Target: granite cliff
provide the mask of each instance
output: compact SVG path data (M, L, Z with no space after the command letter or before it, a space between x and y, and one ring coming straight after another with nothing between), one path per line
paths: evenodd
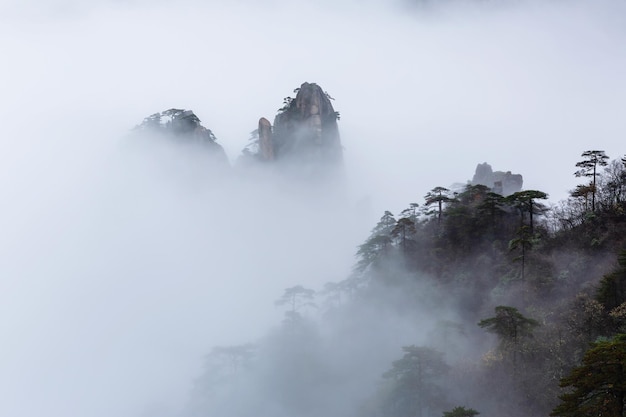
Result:
M314 178L332 176L335 171L343 165L342 149L337 121L340 114L335 111L331 102L332 98L318 84L305 82L295 90L295 98L287 97L275 117L273 126L267 118L263 117L258 121L258 129L254 131L249 145L244 149L238 162L240 166L273 166L290 171L287 175ZM191 110L170 109L160 113L156 113L146 118L134 130L141 133L166 137L182 143L197 144L205 148L221 162L227 164L228 160L224 151L211 130L201 125L200 120Z
M337 121L340 114L335 111L331 102L332 98L316 83L304 83L295 90L295 98L285 97L283 107L279 109L273 125L263 116L258 123L258 128L253 134L252 141L244 150L241 160L243 164L271 163L281 167L290 167L292 174L313 177L325 176L341 167L343 162L342 149Z
M510 170L506 172L500 171L493 171L492 167L487 162L477 165L475 173L471 181L471 185L484 185L491 188L493 192L506 196L522 190L523 182L523 178L521 174L512 174Z

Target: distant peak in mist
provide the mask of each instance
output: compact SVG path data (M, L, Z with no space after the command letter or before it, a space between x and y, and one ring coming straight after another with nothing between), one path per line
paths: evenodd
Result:
M472 185L483 185L491 188L493 192L506 196L518 192L522 190L523 182L523 178L521 174L512 174L511 171L493 171L491 165L485 162L477 165L474 175L471 182Z
M182 143L191 144L195 144L207 149L214 156L215 156L220 164L227 164L226 154L222 146L217 143L217 139L211 130L203 126L198 116L191 110L173 108L161 112L153 114L145 118L142 123L135 127L135 131L141 134L164 136Z
M273 127L264 116L259 120L258 129L253 133L252 142L243 152L243 159L264 162L281 161L313 167L342 165L342 149L337 122L340 114L333 108L331 101L334 99L317 84L306 82L294 90L295 98L289 97L284 98L282 106L275 117Z
M343 156L338 126L339 114L330 102L334 99L317 84L306 82L294 90L295 98L287 97L283 99L283 105L275 116L273 125L263 116L258 122L258 129L252 132L251 143L243 150L239 160L239 166L255 166L272 165L287 169L290 174L306 178L334 177L333 173L343 166ZM164 134L182 142L204 143L209 151L221 155L226 159L226 155L211 130L201 125L199 117L191 110L177 109L174 108L148 116L134 129L139 132Z

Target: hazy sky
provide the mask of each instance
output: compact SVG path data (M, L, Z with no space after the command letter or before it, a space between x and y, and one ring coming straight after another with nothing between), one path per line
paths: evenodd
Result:
M132 416L152 401L174 406L183 399L204 355L214 344L246 342L260 336L277 318L272 302L286 286L298 284L319 288L324 282L343 278L349 272L355 249L385 208L398 212L412 202L421 203L428 189L471 179L476 164L488 161L495 169L524 174L525 188L544 190L556 201L576 185L574 164L585 149L603 149L612 157L624 156L626 131L626 4L622 1L572 1L450 2L446 7L409 7L401 1L168 1L0 1L0 112L3 116L0 143L0 319L0 416ZM317 205L315 196L293 197L293 190L229 180L218 184L205 177L196 157L165 148L142 153L127 147L122 136L147 115L173 107L193 109L234 161L262 115L272 120L283 99L304 81L317 82L337 100L349 184L344 201ZM369 199L369 211L357 202Z

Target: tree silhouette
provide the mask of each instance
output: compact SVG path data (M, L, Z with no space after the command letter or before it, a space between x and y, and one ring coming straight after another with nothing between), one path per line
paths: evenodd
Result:
M618 259L618 268L612 272L603 277L597 290L596 299L608 310L615 308L626 301L626 249L620 252Z
M377 224L372 230L369 238L358 248L357 255L359 259L355 268L356 272L363 272L371 265L380 258L381 255L385 253L392 242L390 235L396 225L396 220L391 212L385 211L383 215Z
M480 413L474 409L462 407L455 407L455 408L448 412L443 412L443 417L474 417Z
M516 237L509 242L509 251L520 250L520 255L512 260L521 262L521 280L524 281L525 279L525 270L527 255L528 250L532 247L533 239L533 235L531 234L531 230L529 226L524 225L517 230Z
M438 207L437 215L438 223L440 223L443 211L443 204L454 200L449 195L450 190L444 187L439 186L434 188L425 195L426 205L429 206L436 203Z
M589 210L588 209L589 196L593 194L594 187L590 185L584 185L580 184L582 185L577 185L575 189L574 190L570 192L570 195L575 198L582 198L584 199L584 203L585 211Z
M500 348L503 352L512 351L514 370L516 366L516 359L521 339L531 337L534 329L539 326L539 322L533 319L525 317L516 308L508 306L497 306L495 309L495 316L493 317L481 320L477 325L496 335L500 338Z
M392 388L385 403L386 413L391 416L416 416L421 417L426 408L439 407L443 405L443 393L441 388L438 384L438 379L448 371L448 367L443 360L443 354L431 348L411 345L402 348L405 353L401 359L394 361L390 370L384 373L383 377L392 381Z
M288 306L288 313L297 313L300 308L305 307L315 307L315 305L312 301L315 294L314 290L305 288L300 285L299 285L285 289L284 293L281 298L275 301L275 306Z
M530 233L533 234L534 230L534 214L540 214L545 211L545 207L541 204L535 201L539 199L547 199L548 195L544 192L536 190L527 190L513 193L505 199L508 202L519 210L521 218L521 225L524 226L524 213L529 213L529 221Z
M477 210L478 215L486 215L489 217L489 221L492 234L495 234L496 230L496 226L498 217L501 217L504 212L505 214L505 204L506 202L505 197L499 194L491 192L488 192L485 196L483 201L478 205Z
M253 344L242 344L244 345L222 346L217 346L213 348L210 355L216 358L220 356L231 373L236 373L243 367L247 366L252 359L256 346Z
M626 412L625 402L626 398L626 335L620 334L613 339L595 343L592 348L585 353L582 365L573 369L569 375L561 379L560 384L562 388L572 387L571 391L559 396L561 402L549 415L556 417L594 417L599 416L622 417Z
M614 213L619 214L623 214L624 210L624 202L626 202L626 167L622 160L613 160L604 168L602 177L599 178L598 191L597 199L613 210Z
M390 233L391 237L398 239L401 249L406 252L408 248L407 241L409 241L411 236L414 236L417 231L414 221L407 217L403 217L397 221L396 225Z
M582 168L573 174L577 177L591 177L592 207L592 211L595 212L595 203L597 188L596 190L597 168L600 166L606 166L609 158L604 151L598 150L590 150L582 153L581 155L584 159L576 163L576 167Z

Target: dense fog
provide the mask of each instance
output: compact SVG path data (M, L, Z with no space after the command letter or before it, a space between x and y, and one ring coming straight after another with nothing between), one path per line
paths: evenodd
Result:
M524 175L524 188L544 190L554 203L576 185L573 165L583 150L597 148L619 156L625 131L623 114L626 91L626 7L623 2L452 1L448 3L391 1L299 2L103 1L3 1L0 5L1 96L2 132L0 139L0 333L0 416L172 416L190 412L189 399L212 347L268 341L259 355L271 358L284 311L274 305L286 288L300 285L317 290L350 275L356 251L384 210L398 210L422 199L430 188L468 181L478 163L489 162L495 169ZM199 152L170 143L134 141L128 132L146 116L173 107L192 109L225 149L234 167L260 116L272 120L284 98L304 81L316 82L334 98L344 150L345 177L321 187L291 179L289 172L248 173L244 170L213 170ZM422 289L423 307L405 318L359 307L314 336L339 374L320 385L332 390L318 394L325 407L311 408L311 415L347 415L375 389L375 380L406 344L418 344L432 334L426 319L457 319L454 305L429 305L429 288ZM240 390L250 395L238 410L220 410L223 415L246 415L255 409L279 417L287 411L267 405L253 384ZM339 337L353 314L372 327ZM359 345L381 354L372 363L370 353L345 351ZM282 390L280 375L262 385ZM323 314L323 308L306 313L311 320ZM329 348L329 340L348 343ZM273 374L259 369L256 378Z

